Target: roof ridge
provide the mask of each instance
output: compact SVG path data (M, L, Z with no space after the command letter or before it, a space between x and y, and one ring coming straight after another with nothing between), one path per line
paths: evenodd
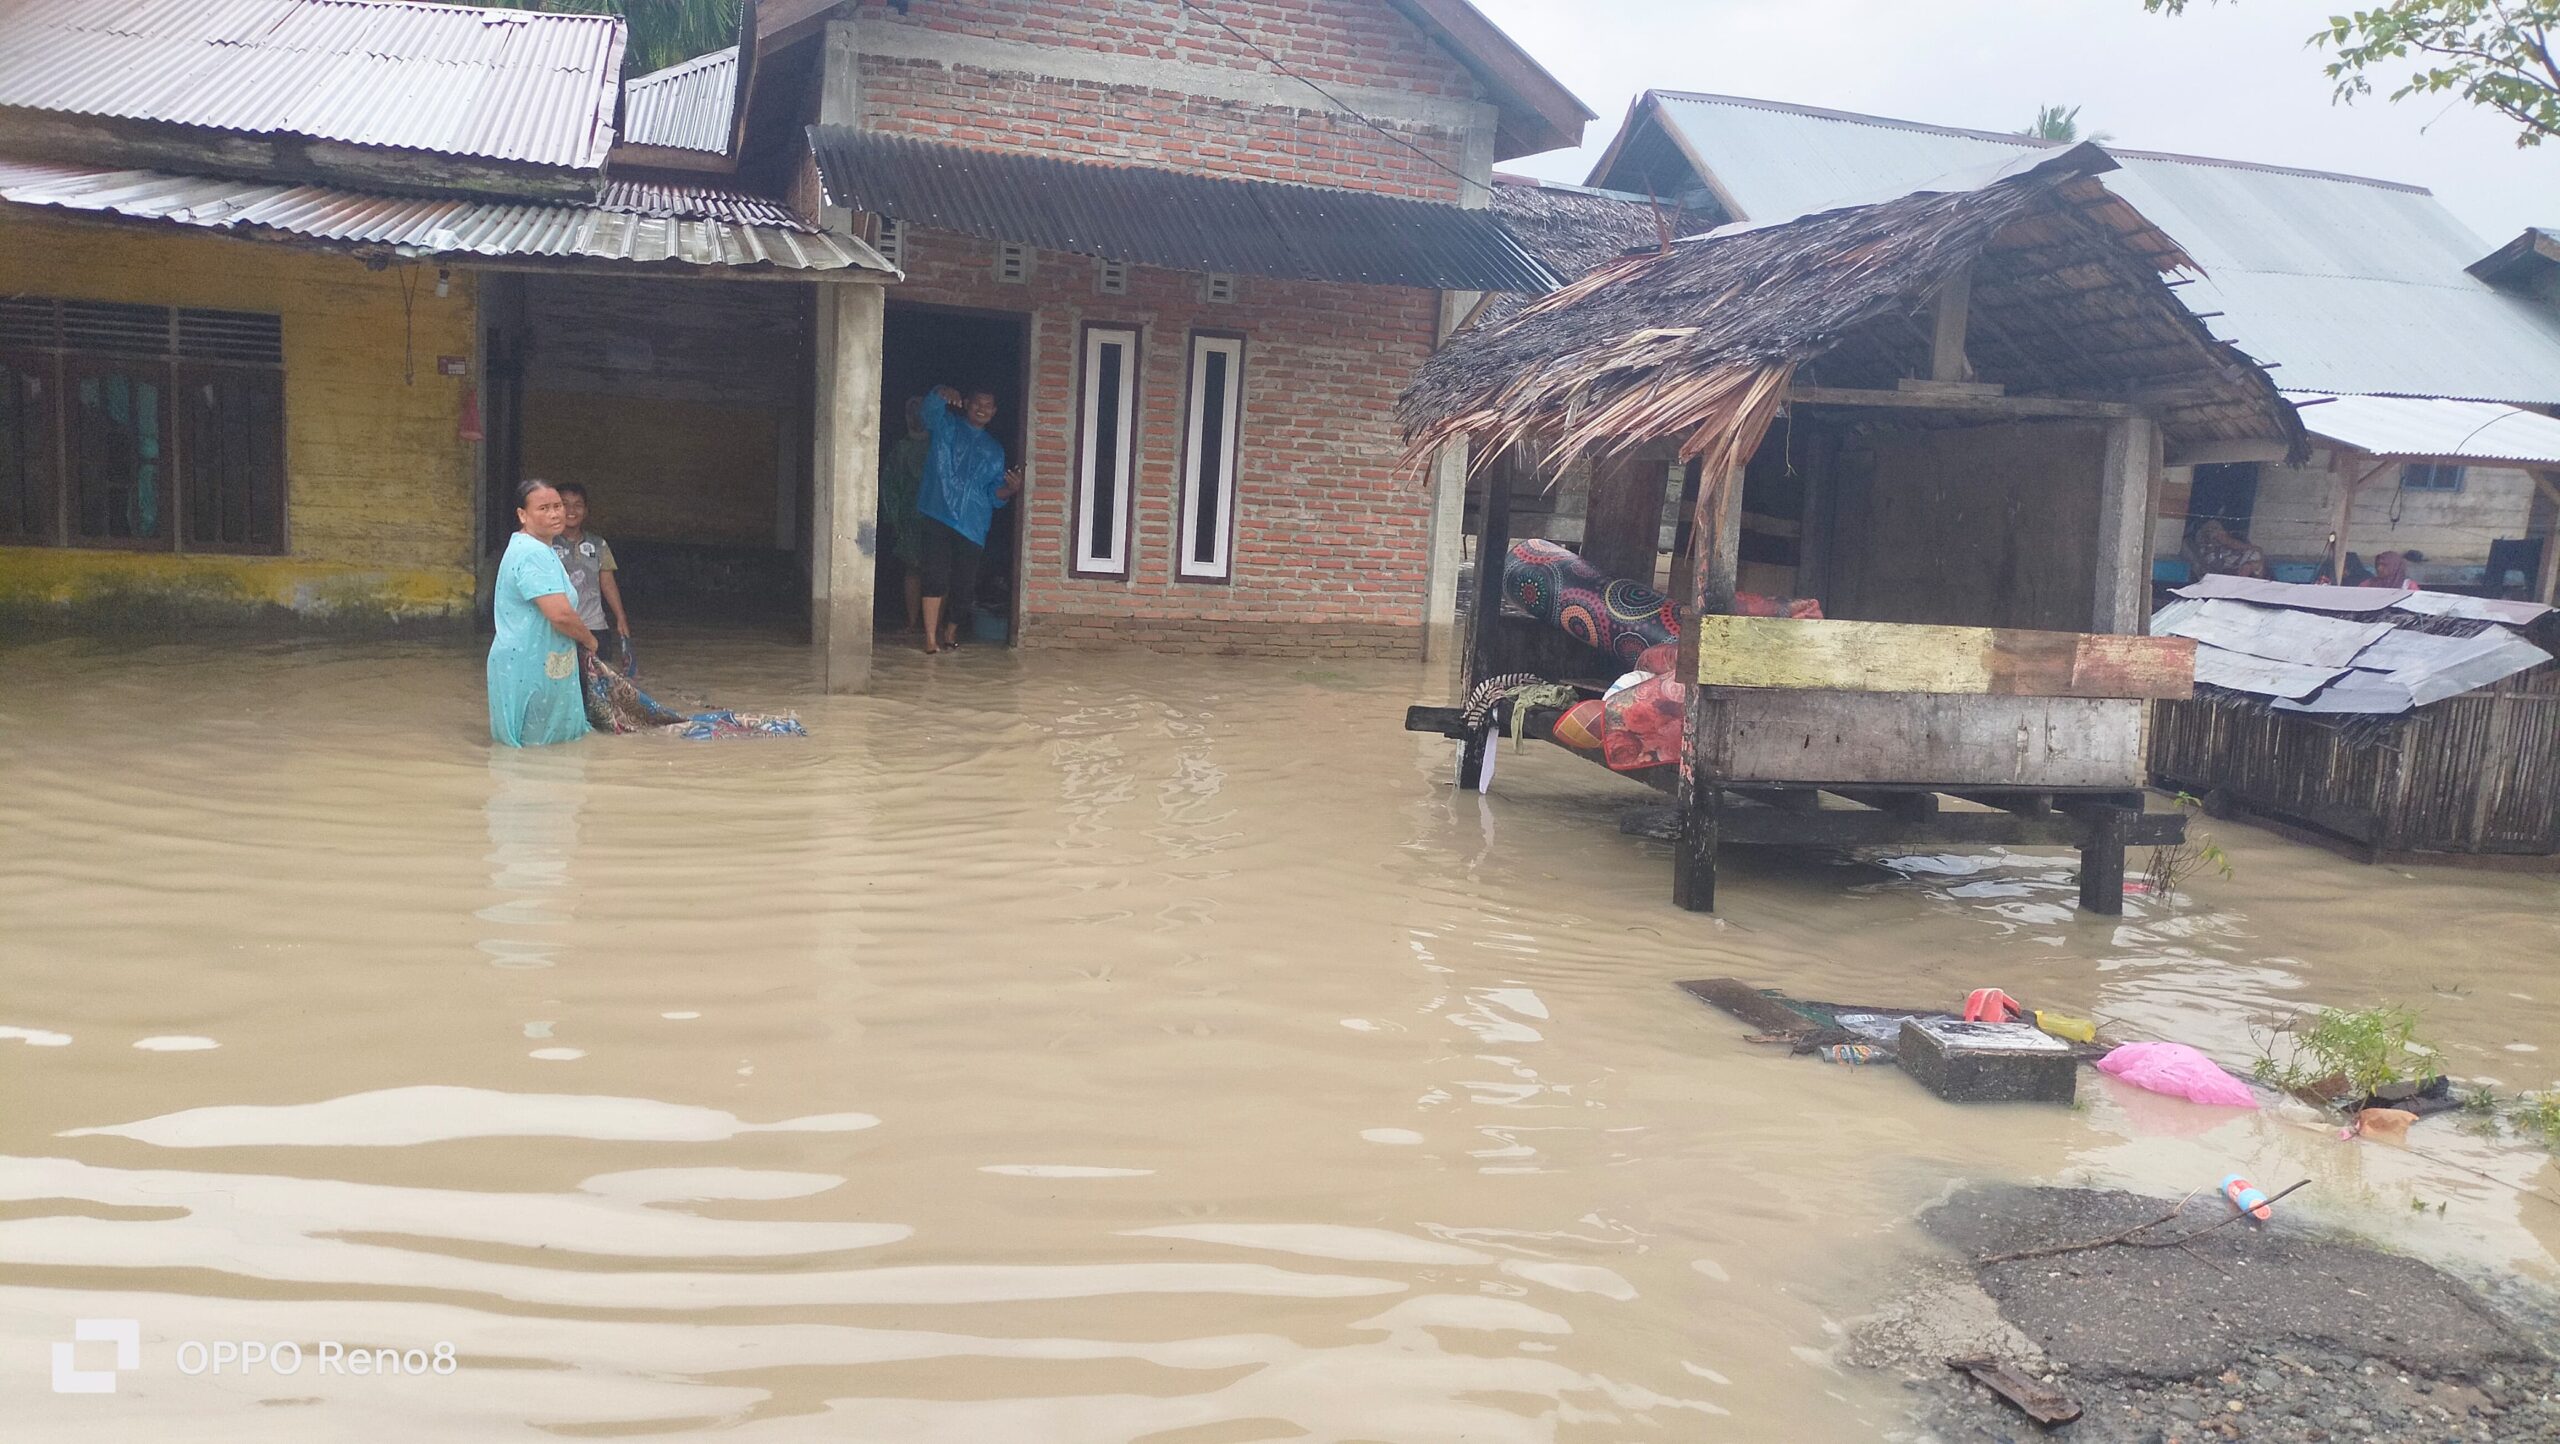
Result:
M1646 92L1651 96L1734 106L1891 129L2008 144L2029 150L2058 148L2078 143L2012 133L1987 131L1745 96L1657 88ZM2433 196L2432 190L2426 186L2376 177L2274 163L2127 147L2097 141L2110 155L2147 160L2219 167L2370 186L2412 194Z
M458 11L509 21L555 20L625 23L620 15L607 12L557 11L456 3L451 0L290 0L294 5L382 8L445 12Z
M728 46L699 55L660 69L630 78L624 82L626 89L671 80L694 70L707 68L716 63L736 63L740 46L734 43Z

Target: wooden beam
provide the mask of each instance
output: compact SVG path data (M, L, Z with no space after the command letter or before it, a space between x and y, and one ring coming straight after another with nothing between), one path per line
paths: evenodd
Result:
M2137 843L2137 823L2149 816L2120 808L2100 807L2081 811L2075 819L2086 831L2080 843L2080 907L2099 916L2121 916L2124 910L2125 856L2127 845ZM2176 814L2162 814L2178 822L2177 832L2183 841L2183 816Z
M2108 422L2100 472L2090 631L2134 637L2148 631L2153 504L2159 473L2164 469L2160 428L2148 418L2135 418Z
M1696 677L1705 686L1846 692L1963 694L2048 697L2180 699L2192 696L2195 644L2187 639L1849 621L1711 615L1698 620Z
M2147 772L2144 743L2149 704L2139 699L2020 697L1722 689L1696 688L1717 709L1712 728L1702 741L1706 766L1726 785L1804 784L1823 788L1924 786L1930 790L2000 789L2125 791L2142 786Z
M1947 414L2015 419L2129 419L2143 414L2139 408L2124 403L2048 397L1986 396L1957 393L1883 391L1826 387L1790 386L1786 398L1791 404L1929 411Z
M2555 516L2555 526L2544 536L2539 577L2534 594L2535 599L2545 605L2560 605L2560 516ZM2537 470L2532 473L2537 486L2556 509L2560 509L2560 473L2544 470Z
M1970 379L1971 371L1966 354L1966 339L1969 315L1972 272L1969 264L1949 277L1938 290L1933 300L1930 381L1960 383Z
M1867 807L1907 820L1925 819L1937 815L1940 809L1938 796L1934 791L1912 790L1883 790L1863 788L1836 790L1836 794Z
M2272 440L2195 440L2185 445L2170 445L2166 459L2167 466L2220 466L2231 461L2282 461L2291 454L2290 445Z
M2349 547L2349 527L2353 504L2357 494L2363 485L2397 462L2393 459L2380 461L2362 473L2342 479L2333 509L2329 551L2329 581L2343 586L2345 577L2345 557Z
M1736 845L1832 847L1950 844L2089 847L2099 826L2094 813L2054 813L2032 817L2009 812L1944 812L1925 818L1905 818L1882 812L1833 809L1810 815L1752 806L1730 806L1720 814L1721 840ZM2120 859L2124 846L2169 846L2185 840L2186 817L2178 812L2141 813L2105 808L2120 818L2123 831L2115 855ZM1630 813L1620 824L1623 834L1675 842L1678 824L1671 808L1647 808ZM2117 876L2117 909L2121 909L2121 872Z
M398 194L489 202L504 199L593 205L599 188L595 169L478 158L437 151L336 141L292 135L257 135L217 128L115 117L77 116L31 108L0 106L0 129L12 158L269 181L329 184Z
M1475 586L1463 675L1465 687L1471 688L1482 679L1485 659L1492 655L1509 544L1509 517L1513 466L1519 453L1516 449L1511 455L1498 458L1483 470L1487 486L1480 511L1475 560Z

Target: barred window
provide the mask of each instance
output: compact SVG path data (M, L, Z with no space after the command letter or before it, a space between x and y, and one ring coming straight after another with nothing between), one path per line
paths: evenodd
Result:
M0 540L21 544L272 553L284 551L286 518L281 317L270 314L16 296L0 300Z

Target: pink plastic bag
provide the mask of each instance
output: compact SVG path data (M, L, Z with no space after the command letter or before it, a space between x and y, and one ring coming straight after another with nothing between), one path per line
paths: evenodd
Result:
M2139 1042L2118 1046L2097 1064L2099 1069L2145 1090L2183 1098L2201 1104L2255 1109L2259 1104L2249 1087L2191 1046L2166 1042Z

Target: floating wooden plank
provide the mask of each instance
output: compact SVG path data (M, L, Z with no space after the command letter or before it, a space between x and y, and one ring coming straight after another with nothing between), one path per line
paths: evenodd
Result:
M2183 699L2193 695L2195 645L2190 639L1869 622L1713 615L1699 619L1698 679L1707 686L1877 693L1915 693L2097 698Z
M1695 997L1730 1014L1760 1032L1811 1032L1815 1026L1811 1020L1789 1008L1775 997L1730 977L1680 981L1678 986Z
M2070 1423L2082 1417L2082 1406L2061 1391L1989 1356L1948 1358L1948 1367L1967 1373L2039 1424L2051 1426Z
M1828 787L1920 782L1945 791L1981 788L2136 790L2144 785L2147 704L2140 700L1765 690L1723 691L1719 725L1707 742L1706 766L1723 785L1797 783Z

